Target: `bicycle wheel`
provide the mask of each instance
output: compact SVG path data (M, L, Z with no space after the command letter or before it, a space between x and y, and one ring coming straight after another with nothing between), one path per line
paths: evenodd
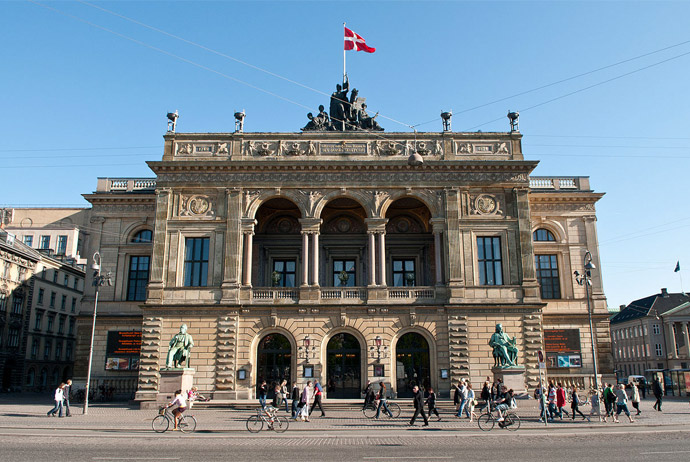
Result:
M399 405L395 403L388 403L388 407L392 415L392 418L397 418L399 417L401 413L401 409Z
M370 419L374 417L376 415L376 411L377 407L372 404L368 404L362 411L365 417Z
M197 423L195 417L191 415L187 416L183 415L180 420L178 427L183 433L190 433L195 431Z
M520 427L520 419L518 415L514 413L510 412L506 414L504 422L504 428L510 431L517 431Z
M166 416L162 415L157 415L152 421L152 429L158 433L162 433L168 430L169 426L169 420Z
M487 413L480 415L477 421L479 428L483 431L488 431L492 430L495 424L495 420L492 414Z
M289 425L289 421L286 417L282 416L278 416L274 418L273 426L272 427L274 431L278 433L282 433L286 431L288 429Z
M251 432L252 433L257 433L262 430L264 424L262 419L258 416L254 415L255 416L251 416L247 419L246 426L247 430Z

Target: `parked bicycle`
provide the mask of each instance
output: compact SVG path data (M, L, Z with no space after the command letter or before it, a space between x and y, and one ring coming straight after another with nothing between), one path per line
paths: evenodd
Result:
M500 428L504 428L510 431L517 431L520 427L520 417L509 409L505 410L503 414L503 420L500 421L494 406L492 405L490 409L480 415L477 421L479 428L483 431L491 431L497 423Z
M159 410L159 415L152 420L152 427L155 432L162 433L168 430L172 423L174 428L174 417L168 407L164 407ZM195 431L197 424L195 417L191 415L182 414L178 423L178 429L184 433L190 433Z
M364 407L362 411L365 417L371 419L375 417L377 412L378 405L378 401L372 401ZM390 401L387 401L387 406L391 413L392 417L388 415L382 407L381 414L386 416L390 418L398 418L401 413L401 409L399 405Z
M246 427L249 432L253 433L257 433L261 431L266 424L268 430L272 430L278 433L283 433L289 428L289 420L283 416L277 416L276 413L277 409L265 410L259 407L256 414L249 417L246 422Z

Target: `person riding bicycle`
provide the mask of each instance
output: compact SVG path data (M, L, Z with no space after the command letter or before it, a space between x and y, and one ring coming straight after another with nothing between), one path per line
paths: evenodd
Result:
M165 407L167 408L177 406L172 412L173 416L174 416L173 420L174 426L173 430L179 430L178 424L183 412L187 409L186 399L181 390L175 390L175 398Z
M499 426L502 426L502 422L504 421L506 411L511 407L514 397L513 395L514 393L512 389L508 390L505 385L503 385L500 392L497 397L494 404L496 404L496 409L499 419L498 417Z
M276 384L274 388L274 396L271 404L263 408L264 414L268 417L269 425L269 429L273 429L272 428L276 415L277 411L279 410L282 404L282 399L281 388L279 384Z

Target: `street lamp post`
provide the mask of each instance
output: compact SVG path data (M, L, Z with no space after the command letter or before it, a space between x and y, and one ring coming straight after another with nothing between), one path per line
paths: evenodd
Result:
M578 284L585 287L588 314L591 339L591 345L593 361L594 377L595 388L597 393L599 393L599 388L598 369L595 342L595 338L593 322L589 288L591 285L591 270L597 268L592 262L592 254L587 250L584 257L584 274L581 274L577 271L574 272L575 279Z
M99 252L95 252L93 256L93 263L91 267L94 271L93 279L92 283L95 288L95 296L91 335L86 385L85 390L85 398L83 410L84 415L88 414L89 395L93 352L95 332L99 291L100 286L106 285L111 286L112 284L112 276L110 272L106 273L106 275L101 275L101 257Z

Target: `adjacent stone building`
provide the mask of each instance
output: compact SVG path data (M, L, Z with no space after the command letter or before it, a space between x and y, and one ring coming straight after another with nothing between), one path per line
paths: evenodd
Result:
M167 133L161 161L149 162L155 179L100 178L95 192L84 195L91 204L89 254L100 251L103 271L112 271L114 284L100 289L93 377L124 393L134 392L140 402L156 399L170 339L184 322L195 339L190 361L196 386L217 398L253 398L257 381L321 379L329 398L356 398L367 380L388 382L399 397L409 395L412 384L431 385L447 397L452 383L465 376L478 384L492 374L494 359L487 343L498 322L518 342L518 363L525 366L525 389L538 385L537 351L546 347L550 376L571 385L589 386L593 373L586 293L572 278L588 248L598 269L595 204L603 194L593 192L586 177L529 177L538 162L523 159L520 133L376 133L367 131L282 133L234 133ZM591 292L600 374L612 373L608 315L600 274L594 271ZM79 320L76 377L85 378L93 296L93 287L87 289ZM416 153L424 160L421 165L408 165L408 157ZM130 341L141 334L141 351Z

